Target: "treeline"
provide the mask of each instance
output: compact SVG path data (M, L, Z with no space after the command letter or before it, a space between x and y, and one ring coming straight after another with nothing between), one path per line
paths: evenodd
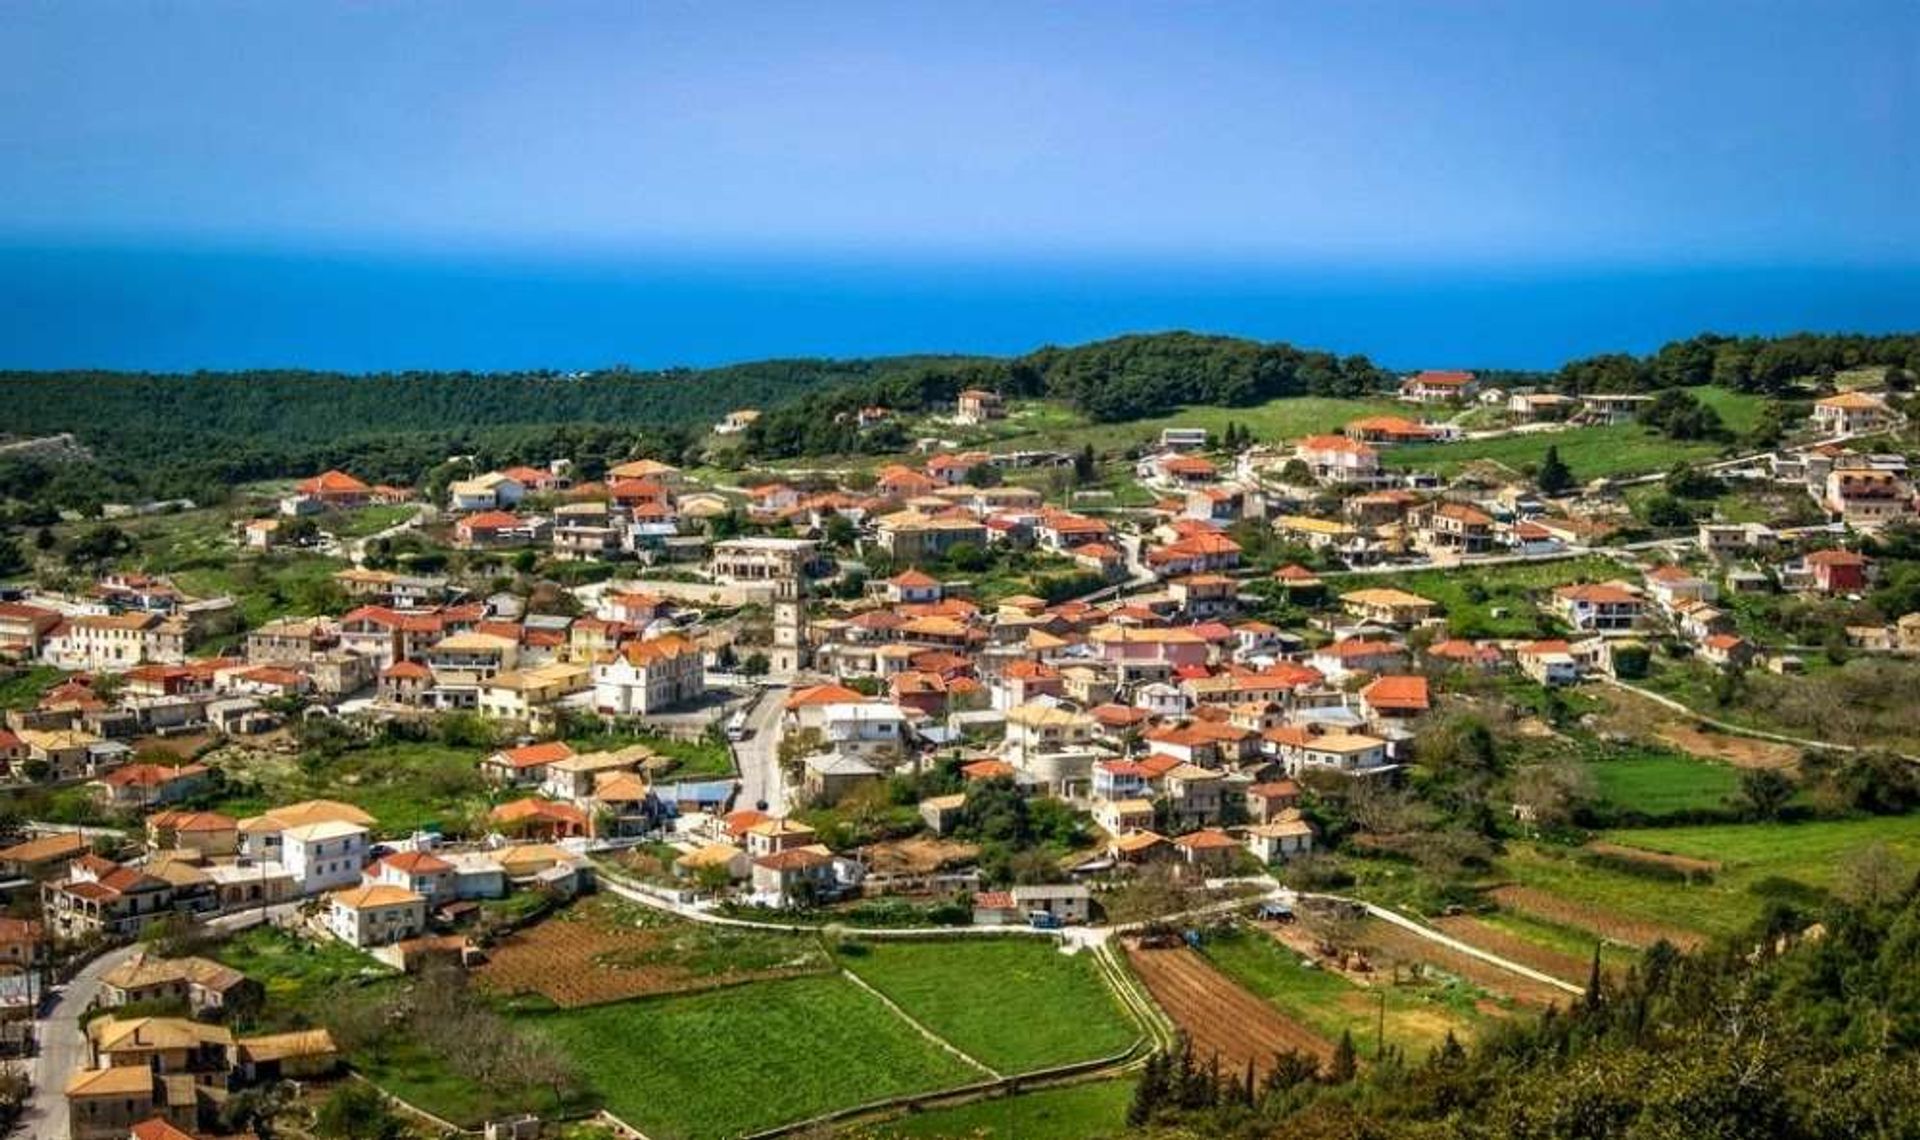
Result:
M683 457L717 419L736 407L777 405L814 389L865 383L937 358L907 357L869 360L776 360L710 369L610 370L588 374L417 372L364 375L276 370L183 374L96 372L0 372L0 390L8 396L7 434L24 437L70 431L95 454L97 463L0 459L0 491L6 498L84 510L106 501L183 497L216 502L237 482L304 475L337 465L370 480L412 484L451 455L475 455L481 466L572 457L588 472L639 453Z
M1629 392L1713 384L1741 391L1780 395L1789 391L1801 380L1825 381L1846 370L1875 367L1893 369L1892 381L1905 387L1920 370L1920 332L1882 335L1799 333L1780 337L1733 337L1709 334L1667 343L1651 355L1603 354L1567 363L1556 376L1556 386L1567 392Z
M472 456L472 465L458 465L458 473L523 463L539 465L557 456L573 458L581 478L597 477L609 466L638 455L680 462L696 451L705 427L621 427L581 423L452 429L392 430L321 438L223 434L174 428L152 430L116 429L96 438L92 461L63 461L0 455L0 497L10 501L0 509L0 524L41 525L56 508L95 513L103 503L185 498L204 504L222 502L236 485L254 481L302 476L338 466L370 482L416 485L448 467L451 456Z
M1658 943L1621 977L1603 980L1596 966L1585 995L1536 1019L1500 1021L1470 1048L1450 1039L1425 1059L1368 1055L1324 1068L1309 1058L1285 1054L1258 1085L1249 1073L1220 1073L1199 1059L1142 1086L1129 1122L1151 1135L1301 1140L1530 1137L1537 1140L1680 1137L1769 1140L1920 1134L1920 889L1884 870L1849 879L1850 898L1814 914L1776 903L1745 939L1687 955ZM1213 1079L1214 1089L1198 1087L1195 1070Z
M1125 421L1166 413L1187 405L1246 406L1285 396L1355 396L1388 388L1395 378L1363 356L1345 356L1278 343L1178 332L1123 337L1070 348L1047 347L1019 358L929 363L872 380L818 391L764 417L746 434L749 452L764 457L893 451L903 442L896 429L859 430L853 413L870 404L909 413L949 405L967 388L981 388L1009 397L1045 397L1060 400L1099 421Z
M690 456L717 418L738 407L759 407L766 413L743 437L748 454L764 458L899 451L909 442L897 421L860 429L855 413L869 404L908 413L949 406L962 390L981 387L1009 398L1052 397L1100 421L1127 421L1194 405L1245 406L1287 396L1353 396L1389 390L1395 377L1366 358L1231 337L1173 333L1126 336L1075 347L1048 347L1012 358L915 356L853 360L776 360L709 369L639 371L617 368L587 374L404 372L365 375L275 370L216 373L0 372L0 388L9 397L5 431L15 437L71 432L99 458L97 465L13 461L26 482L0 479L0 493L72 506L137 497L215 499L238 482L298 475L337 465L373 480L412 482L452 454L476 454L484 465L569 455L592 463L642 453ZM1713 384L1777 394L1797 381L1859 367L1887 367L1902 386L1920 366L1920 335L1798 335L1767 339L1705 335L1668 344L1650 356L1606 355L1569 363L1550 379L1566 391L1635 391ZM1490 383L1530 381L1544 374L1485 373Z

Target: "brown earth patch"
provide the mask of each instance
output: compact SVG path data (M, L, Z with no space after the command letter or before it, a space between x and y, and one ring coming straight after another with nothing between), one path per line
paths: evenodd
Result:
M972 863L978 857L979 849L977 845L925 835L917 835L909 838L873 844L864 849L871 873L886 875L922 875Z
M1797 764L1801 750L1794 746L1766 740L1706 730L1696 722L1633 692L1602 686L1589 690L1609 706L1599 719L1602 729L1640 740L1660 743L1690 754L1716 760L1741 768L1790 768Z
M1518 885L1508 885L1494 889L1489 896L1502 907L1560 925L1587 931L1619 943L1642 949L1664 939L1683 949L1693 949L1706 941L1700 934L1659 923L1637 919L1575 901L1534 888Z
M1375 920L1364 925L1359 942L1377 966L1436 969L1489 992L1505 995L1524 1005L1543 1008L1549 1005L1567 1005L1572 996L1557 987L1512 972L1463 952L1441 945L1397 926Z
M1591 967L1590 961L1530 942L1479 918L1463 915L1434 919L1433 925L1450 936L1479 948L1575 985L1582 985Z
M822 972L824 964L750 970L696 969L686 964L659 960L661 948L672 943L669 931L623 923L604 901L586 900L546 920L514 932L487 949L487 960L472 971L477 986L498 996L539 995L564 1008L575 1008L659 994L690 992L753 980L789 977Z
M1191 949L1143 949L1130 943L1125 950L1131 966L1154 998L1191 1042L1193 1055L1203 1063L1217 1055L1224 1072L1242 1072L1248 1064L1264 1075L1277 1053L1295 1049L1327 1064L1335 1050L1334 1045L1237 984Z
M1717 873L1723 866L1717 861L1676 855L1602 841L1594 841L1584 845L1583 850L1613 858L1667 868L1690 875Z

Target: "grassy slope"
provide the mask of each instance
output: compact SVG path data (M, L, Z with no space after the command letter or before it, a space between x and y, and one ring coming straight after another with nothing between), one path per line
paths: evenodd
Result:
M1402 574L1333 576L1331 580L1333 595L1365 588L1400 588L1442 604L1452 633L1458 636L1485 637L1520 637L1536 635L1540 626L1538 605L1554 587L1585 581L1606 580L1623 576L1621 564L1599 555L1555 561L1474 568L1469 575L1456 570L1429 570ZM1491 614L1495 607L1507 611L1499 618Z
M1501 873L1516 881L1585 905L1713 936L1738 934L1758 917L1770 896L1808 896L1839 884L1851 860L1875 844L1883 845L1911 868L1920 867L1920 815L1786 824L1738 824L1613 830L1603 836L1610 841L1655 851L1720 861L1724 868L1707 883L1684 884L1545 856L1527 844L1513 844L1499 865Z
M345 989L368 987L384 992L398 987L397 976L369 958L337 942L309 942L272 929L259 928L233 938L215 949L214 956L262 983L265 994L262 1030L275 1031L326 1023L328 1005ZM371 1080L413 1104L458 1122L475 1125L486 1119L525 1111L550 1112L553 1107L550 1096L535 1093L526 1101L478 1086L449 1070L436 1052L409 1038L399 1037L375 1053L361 1052L350 1057L353 1066Z
M842 956L843 964L905 1009L911 1016L962 1050L1003 1073L1021 1072L1108 1055L1125 1048L1136 1032L1098 976L1088 955L1061 955L1050 942L1023 938L938 942L880 942L865 946L863 953Z
M479 752L427 742L393 742L351 750L335 758L316 761L311 770L289 763L262 763L239 772L230 764L222 764L232 776L259 780L260 793L230 796L211 806L236 817L255 814L273 805L311 798L329 798L351 803L375 815L381 834L406 834L429 823L444 822L463 806L475 806L485 797L478 771Z
M971 1140L1076 1140L1119 1133L1125 1127L1125 1114L1133 1096L1133 1080L1107 1080L1039 1091L914 1114L881 1124L854 1129L855 1135L908 1138L967 1138Z
M1650 817L1689 810L1719 808L1739 787L1739 776L1732 767L1671 752L1637 750L1593 761L1589 765L1602 799L1619 809L1641 812Z
M1790 878L1818 888L1830 888L1842 879L1849 860L1874 844L1881 844L1912 867L1920 867L1920 815L1782 824L1749 824L1672 828L1621 829L1608 834L1613 841L1657 851L1720 861L1725 866L1717 884L1736 889L1772 875Z
M1611 426L1577 427L1558 432L1544 432L1387 450L1382 460L1390 467L1430 470L1448 475L1473 460L1492 461L1518 472L1537 468L1549 447L1555 447L1577 480L1644 474L1665 470L1681 459L1698 460L1715 457L1722 450L1719 444L1670 441L1636 424Z
M890 1096L963 1084L980 1075L928 1042L872 996L837 975L762 983L680 997L637 1001L526 1017L523 1023L560 1043L613 1112L659 1140L735 1135Z

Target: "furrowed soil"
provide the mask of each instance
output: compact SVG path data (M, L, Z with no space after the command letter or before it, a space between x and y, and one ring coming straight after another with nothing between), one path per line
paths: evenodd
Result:
M1576 902L1535 888L1517 885L1496 888L1489 896L1502 907L1539 918L1549 922L1590 932L1619 943L1643 949L1663 939L1682 949L1697 948L1704 940L1700 934L1653 922L1636 919L1597 907Z
M1192 1043L1193 1055L1203 1063L1217 1055L1224 1072L1241 1072L1250 1063L1262 1074L1270 1067L1275 1054L1291 1049L1313 1056L1324 1064L1332 1059L1334 1045L1278 1011L1225 976L1192 949L1144 949L1130 944L1127 949L1128 960L1150 993Z
M488 960L472 972L479 987L502 997L538 995L563 1008L576 1008L659 994L684 993L744 982L823 973L831 966L815 944L795 939L790 954L770 953L759 939L736 963L728 960L725 946L705 944L716 935L705 929L686 931L675 925L635 925L623 909L597 899L585 901L551 918L508 935L488 950ZM690 936L703 942L681 954L679 943Z

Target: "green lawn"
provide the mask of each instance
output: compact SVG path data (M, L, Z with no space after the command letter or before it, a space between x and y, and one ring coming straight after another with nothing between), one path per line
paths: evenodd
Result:
M333 512L321 515L315 521L320 530L342 539L359 538L379 533L411 517L420 508L414 504L376 504L353 510Z
M888 1097L957 1086L982 1076L928 1041L874 997L838 975L759 983L689 995L522 1016L516 1020L562 1046L613 1113L659 1140L733 1136Z
M1739 774L1732 767L1661 749L1632 748L1607 751L1589 760L1588 768L1595 780L1601 801L1615 811L1636 813L1653 818L1682 812L1720 808L1739 789Z
M1125 1049L1138 1033L1107 988L1088 954L1064 955L1049 941L1022 937L914 942L876 941L862 944L860 953L841 953L841 963L902 1007L912 1017L965 1052L1002 1073L1012 1074L1110 1055Z
M1914 869L1920 869L1920 815L1788 823L1763 823L1675 828L1619 829L1606 834L1614 842L1679 855L1720 861L1725 867L1715 886L1731 890L1745 889L1771 876L1787 878L1824 890L1840 882L1851 859L1873 845L1882 845Z
M208 759L227 774L229 791L205 806L239 817L257 814L274 805L314 798L329 798L353 804L375 816L380 834L405 835L433 824L450 824L467 812L486 807L487 790L478 769L480 751L429 742L380 742L329 757L311 751L296 761L247 751L217 751Z
M1705 386L1687 389L1697 400L1716 411L1727 428L1736 433L1743 433L1754 427L1769 400L1760 394L1741 392L1722 387Z
M1436 569L1389 575L1329 575L1329 604L1338 605L1338 594L1366 588L1400 588L1434 601L1443 606L1451 634L1462 637L1528 637L1542 633L1544 616L1538 604L1549 599L1552 588L1579 582L1610 580L1625 575L1622 565L1604 556L1588 555L1564 560L1479 567L1465 573L1456 569Z
M1513 843L1497 867L1503 877L1604 913L1592 916L1603 925L1606 913L1710 936L1730 936L1742 932L1757 919L1770 898L1811 904L1842 881L1853 859L1875 845L1883 846L1912 869L1920 867L1920 815L1780 824L1742 824L1616 829L1602 833L1605 840L1650 851L1718 861L1723 867L1707 882L1684 883L1558 857L1527 844Z
M192 596L233 596L248 627L254 627L277 617L331 612L342 601L332 575L346 567L345 561L313 555L286 553L259 556L229 550L220 556L198 560L169 573L177 587Z
M34 665L0 680L0 709L8 710L29 709L35 706L43 694L59 682L65 675L61 670L48 666Z
M1261 931L1238 930L1208 937L1201 949L1209 960L1240 984L1329 1041L1336 1041L1349 1030L1364 1056L1374 1051L1378 1025L1380 994L1386 994L1385 1041L1404 1050L1410 1060L1419 1061L1451 1031L1467 1042L1485 1019L1473 1006L1483 993L1465 984L1428 982L1394 985L1384 976L1376 986L1360 987L1333 972L1303 965L1300 956Z
M963 1138L970 1140L1083 1140L1122 1133L1135 1082L1128 1078L1078 1084L911 1114L877 1125L858 1126L847 1133L853 1136L932 1140Z
M1676 461L1709 459L1721 453L1722 445L1710 442L1669 440L1636 423L1610 426L1576 427L1556 432L1540 432L1411 447L1390 448L1383 453L1383 462L1389 467L1429 470L1446 475L1473 461L1492 461L1519 473L1536 470L1549 447L1555 447L1577 480L1650 474L1670 469Z

